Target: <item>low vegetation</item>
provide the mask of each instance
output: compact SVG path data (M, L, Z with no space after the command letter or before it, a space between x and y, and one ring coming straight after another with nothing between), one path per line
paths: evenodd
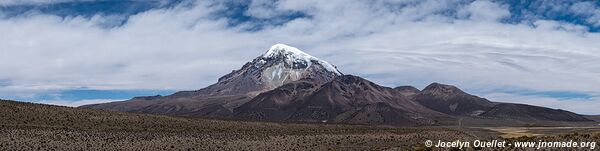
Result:
M134 114L53 106L7 101L0 101L0 138L0 150L374 150L412 150L427 139L441 139L446 140L459 139L476 139L475 135L460 131L444 128L404 128L385 126L286 123L250 122L222 120L182 118L154 115Z
M440 148L428 148L423 144L427 140L462 141L504 139L499 136L503 133L479 128L433 127L404 127L382 126L292 123L255 122L241 121L174 117L142 114L138 114L82 109L0 100L0 146L0 150L287 150L291 151L296 150L440 150ZM549 129L530 129L526 133L544 134L545 136L530 136L505 138L509 141L535 141L544 140L561 141L565 140L586 141L598 141L600 137L598 133L586 133L582 130L568 134L546 136L555 132ZM504 150L512 150L515 148L504 148ZM490 150L498 150L497 147Z

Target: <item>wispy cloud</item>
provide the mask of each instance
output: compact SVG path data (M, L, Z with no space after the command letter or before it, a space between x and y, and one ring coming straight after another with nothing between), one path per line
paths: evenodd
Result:
M120 101L125 101L123 100L104 99L92 99L90 100L81 100L73 101L55 100L49 100L35 101L35 103L39 103L46 104L71 107L76 107L89 104L95 104L111 102Z
M564 91L586 93L600 93L600 34L593 32L594 26L589 25L594 19L595 13L583 12L585 23L555 19L551 17L526 17L538 11L528 10L529 14L516 14L512 10L516 5L492 1L440 1L436 0L418 1L358 1L336 0L326 1L314 0L298 1L292 0L258 1L233 6L234 1L190 1L173 7L152 9L127 16L124 24L107 28L99 25L111 21L111 17L104 15L80 16L62 16L40 13L5 18L0 21L0 71L4 71L0 78L9 80L11 85L0 88L0 91L13 91L37 93L41 91L77 89L81 88L106 90L151 89L197 89L215 82L217 78L239 67L261 53L275 43L288 43L337 65L343 73L362 75L373 81L389 86L414 85L421 87L435 81L457 85L468 90L484 89L489 90L507 87L516 87L539 91ZM544 99L532 99L528 97L504 97L525 103ZM560 6L563 11L573 12L571 7L591 7L580 4ZM588 113L588 109L572 108L576 111ZM563 106L569 106L569 101L559 101ZM590 98L589 102L600 102L597 98Z
M60 3L78 1L94 1L92 0L3 0L1 1L0 2L0 6L4 6L19 5L40 5L56 3Z
M598 115L598 106L600 106L600 98L596 97L587 99L572 98L574 99L560 99L549 97L544 97L528 95L517 95L509 93L494 93L488 94L483 96L489 99L501 102L517 103L550 107L550 108L566 110L570 111L574 111L581 114Z

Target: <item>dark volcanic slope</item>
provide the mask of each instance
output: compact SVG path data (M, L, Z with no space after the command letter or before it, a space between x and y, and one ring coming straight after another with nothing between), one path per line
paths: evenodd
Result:
M252 96L246 95L229 95L225 96L212 96L208 97L204 96L191 96L187 97L171 96L160 97L156 98L152 97L137 97L131 100L98 104L80 106L79 108L96 109L100 109L114 111L128 112L145 113L167 115L190 116L215 117L229 117L232 113L231 108L236 107L252 98Z
M250 101L235 109L236 116L242 118L258 119L263 120L287 120L298 108L298 106L302 104L304 97L310 94L317 89L321 85L310 79L304 79L290 83L284 85L271 91L266 92L259 95L254 98Z
M205 88L193 91L181 91L171 95L167 96L137 97L127 101L87 105L82 106L79 108L102 109L116 111L159 114L167 115L190 116L217 117L230 117L234 109L247 102L260 93L272 90L285 84L304 78L308 78L316 84L322 84L330 81L341 74L334 66L324 61L309 55L295 48L280 44L273 46L264 54L245 64L239 70L235 70L228 74L218 79L218 82Z
M47 105L1 100L0 102L0 125L6 126L27 127L42 127L63 129L61 128L104 130L127 127L133 130L156 129L160 129L166 131L176 130L174 129L170 130L164 127L174 128L175 127L193 129L202 125L193 125L191 121L186 119L155 115L149 115L126 113L84 109Z
M116 111L169 115L203 117L218 117L283 121L300 121L373 124L417 125L451 125L465 123L488 123L510 124L537 123L541 121L557 121L570 122L591 121L582 116L571 112L527 105L492 102L484 98L469 94L453 86L436 83L432 83L421 91L411 86L402 86L394 88L383 87L357 76L342 75L335 66L292 47L280 44L271 47L267 52L247 63L240 69L232 72L218 79L218 82L205 88L194 91L183 91L167 96L137 97L131 100L125 101L81 106L80 108L100 109ZM462 118L470 121L461 122Z
M492 117L503 119L511 119L524 120L524 121L528 120L551 121L592 121L580 115L567 111L536 106L521 104L502 103L496 105L491 109L482 114L481 116Z
M556 121L569 122L589 122L590 120L581 115L567 111L529 105L506 103L492 102L487 99L468 94L454 86L441 84L437 83L433 83L428 86L416 96L416 101L425 106L433 110L460 117L464 117L486 119L491 119L502 121L518 121L522 123L537 123L541 121L558 122Z
M401 94L408 97L413 97L418 94L421 93L419 92L421 91L416 88L412 86L400 86L395 88L393 88Z
M150 97L140 98L127 102L100 104L105 109L126 108L130 112L135 112L187 116L214 117L234 117L244 119L252 119L278 121L298 121L375 124L412 125L454 125L460 123L472 125L491 125L551 124L555 122L589 122L590 120L580 115L566 111L528 105L491 102L486 99L471 95L453 86L436 83L431 84L421 91L413 87L405 86L394 88L383 87L362 78L350 75L344 75L324 84L318 80L307 78L287 83L273 90L262 93L255 97L245 96L192 97L196 101L189 101L189 99L164 99L172 97ZM456 119L464 119L469 121L460 122ZM95 108L95 105L91 105L86 108ZM232 111L231 106L238 106Z
M588 116L584 116L588 119L589 119L593 120L597 122L600 122L600 115L586 115Z
M416 96L416 101L425 106L431 109L444 113L452 115L477 115L482 113L490 109L494 104L486 99L482 98L472 95L466 93L459 89L454 86L441 84L437 83L433 83L428 86Z
M261 94L249 102L236 109L237 115L242 118L247 118L273 120L292 120L322 122L367 123L372 124L395 124L404 125L435 124L434 118L441 117L451 118L449 117L424 107L412 100L406 92L396 89L380 86L362 78L350 75L344 75L333 80L317 88L317 84L312 83L308 80L295 83L288 84L274 90Z

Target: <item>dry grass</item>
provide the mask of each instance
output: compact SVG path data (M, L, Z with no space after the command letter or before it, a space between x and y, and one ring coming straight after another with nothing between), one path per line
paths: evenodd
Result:
M513 138L525 136L528 137L536 136L540 136L542 134L539 134L531 132L528 129L530 128L514 127L507 127L503 128L487 128L489 129L501 133L501 135L500 136L504 138Z
M406 128L383 126L346 125L324 124L306 124L234 121L222 120L181 118L155 115L134 114L71 108L23 103L0 101L0 126L0 150L406 150L423 149L422 143L428 139L453 140L457 139L470 140L477 137L464 132L447 128Z
M490 127L488 128L484 128L501 133L500 136L504 138L512 138L525 137L542 136L559 135L563 134L584 133L600 133L600 127Z
M81 109L5 101L0 101L0 146L0 150L281 150L285 151L302 150L441 150L437 148L426 148L424 144L425 140L438 140L451 141L455 140L470 141L476 139L488 140L495 139L500 139L495 132L479 128L407 127L352 125L290 123L256 122L225 120L183 118L155 115L137 114ZM575 128L550 130L529 128L525 131L515 128L495 129L506 134L524 133L543 134L578 132L575 134L570 134L550 136L529 136L508 139L509 141L538 140L559 140L574 139L586 141L599 140L600 134L584 134L591 129L578 130ZM512 150L510 147L502 150Z

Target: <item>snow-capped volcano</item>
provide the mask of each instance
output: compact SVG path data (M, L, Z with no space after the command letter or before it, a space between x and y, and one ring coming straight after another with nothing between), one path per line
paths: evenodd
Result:
M84 108L99 108L129 112L142 112L160 114L196 116L225 117L233 114L233 109L238 107L261 93L273 90L283 85L301 81L310 82L312 86L316 87L329 82L338 77L342 76L342 73L338 71L334 65L310 55L296 48L282 44L277 44L272 46L263 54L258 56L251 61L244 64L241 68L219 78L217 83L201 89L193 91L180 91L168 96L137 97L127 101L85 106Z
M265 84L269 89L275 88L289 82L298 80L302 78L318 78L320 79L326 77L324 82L330 81L332 77L343 75L336 69L336 67L327 62L312 56L296 48L282 44L275 44L267 52L253 60L251 63L255 67L262 71L260 77L258 77L261 84Z
M268 91L287 83L299 80L304 78L314 80L318 83L325 83L330 81L336 77L342 75L334 65L310 55L296 48L282 44L277 44L272 46L263 54L242 66L240 70L235 70L219 79L217 83L203 89L196 91L191 91L181 92L175 95L194 95L209 96L236 95L245 94L256 95L262 92Z
M284 84L304 78L310 78L325 83L342 74L338 71L334 65L310 55L296 48L283 44L275 44L262 55L249 62L240 69L233 72L219 79L219 82L237 81L241 78L251 80L255 85L260 86L259 90L271 90Z
M413 87L404 87L392 88L381 86L360 77L341 74L334 65L305 53L296 48L281 44L275 44L263 54L248 62L240 68L218 79L217 83L195 91L181 91L169 96L136 97L126 101L81 106L81 108L101 109L128 112L136 112L169 115L204 117L233 117L247 119L300 121L372 124L428 125L461 123L463 118L468 119L465 123L479 123L488 126L490 120L494 121L492 125L503 123L510 126L526 124L532 121L553 122L585 122L590 120L580 115L566 111L527 105L494 102L466 93L454 86L435 83L431 84L421 91Z
M312 62L320 63L325 69L338 75L342 74L337 70L335 66L325 61L312 56L294 47L289 46L284 44L274 44L264 55L263 53L262 58L265 62L269 60L278 59L283 59L284 63L291 66L291 68L298 69L305 68L305 69L311 66Z

